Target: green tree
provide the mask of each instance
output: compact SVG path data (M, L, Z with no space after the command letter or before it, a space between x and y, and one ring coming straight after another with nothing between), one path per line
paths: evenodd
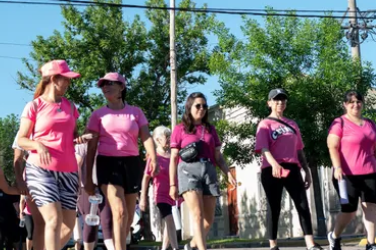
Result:
M13 164L13 159L14 155L12 147L13 142L18 130L19 126L19 120L18 116L12 114L0 119L0 166L3 170L7 180L13 183L15 179Z
M32 43L33 49L30 55L31 60L24 60L29 72L25 73L18 72L19 86L33 91L39 79L37 68L48 60L61 58L66 60L71 67L81 73L82 77L73 81L73 82L66 96L80 106L80 111L86 114L104 104L103 95L92 95L88 90L94 86L97 80L107 72L114 71L121 73L128 79L127 94L127 103L140 106L144 111L152 127L161 124L170 125L170 105L169 12L161 10L146 10L147 21L145 24L137 14L132 21L124 21L124 13L122 8L101 6L91 6L80 10L72 6L62 7L64 32L54 31L53 35L49 37L38 36ZM184 12L176 12L176 27L178 103L186 98L188 86L194 84L203 84L206 80L205 76L209 73L208 64L210 55L207 49L208 41L207 37L208 25L213 18L204 14L195 14ZM167 7L164 0L150 0L145 3L149 6L156 6ZM179 8L195 7L194 3L189 0L180 1ZM87 114L81 121L81 128L86 123ZM109 0L105 2L121 3L121 0Z
M245 39L240 40L230 33L223 23L214 23L213 31L218 37L219 44L214 50L210 62L210 68L212 73L220 76L221 89L216 94L219 104L229 108L239 106L246 107L249 111L250 117L257 118L239 126L232 124L227 124L227 133L238 138L238 143L230 142L224 149L229 154L228 158L241 164L246 163L259 156L241 157L245 150L253 150L253 142L246 148L238 146L247 140L254 142L255 130L259 121L269 114L266 104L268 93L272 88L281 87L287 90L289 94L288 106L285 115L297 122L301 130L305 146L305 150L313 178L313 185L318 223L318 234L323 237L326 232L318 170L318 166L331 166L330 160L326 144L327 131L334 118L342 114L342 97L344 92L350 89L356 89L364 94L368 94L372 87L375 82L375 75L369 63L363 61L363 68L349 56L349 50L343 38L344 34L337 21L329 18L318 20L304 20L293 17L283 17L269 16L264 19L264 26L249 18L244 18L242 29ZM375 104L373 96L367 95L367 108Z

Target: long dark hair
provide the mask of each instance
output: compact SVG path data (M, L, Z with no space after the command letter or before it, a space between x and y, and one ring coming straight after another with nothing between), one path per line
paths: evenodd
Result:
M184 126L185 132L190 134L194 134L196 131L193 118L191 114L191 109L196 98L201 98L205 100L205 101L207 105L207 100L205 96L205 95L200 92L194 92L189 95L185 104L185 111L183 115L182 122ZM210 124L208 121L208 110L207 108L205 114L202 119L202 123L206 128L206 130L210 132Z

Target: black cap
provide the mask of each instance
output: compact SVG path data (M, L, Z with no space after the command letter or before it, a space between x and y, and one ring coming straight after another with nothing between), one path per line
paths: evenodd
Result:
M278 89L274 89L269 92L268 98L269 100L274 98L279 95L284 95L287 99L287 93L285 92L286 91L280 88L276 88Z

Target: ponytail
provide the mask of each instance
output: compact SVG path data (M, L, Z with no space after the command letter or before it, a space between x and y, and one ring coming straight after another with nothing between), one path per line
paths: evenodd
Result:
M51 78L50 76L44 76L46 77L42 77L42 78L36 87L34 94L34 98L32 99L35 99L41 96L44 92L47 84L50 82Z

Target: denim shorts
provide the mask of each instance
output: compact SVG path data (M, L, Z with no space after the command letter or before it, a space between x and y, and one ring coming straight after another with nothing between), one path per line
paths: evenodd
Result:
M220 196L219 185L217 174L216 170L213 164L209 161L199 161L197 162L189 162L191 163L183 162L179 163L178 168L178 172L179 194L181 195L188 191L196 190L197 191L202 191L203 195L212 196Z

